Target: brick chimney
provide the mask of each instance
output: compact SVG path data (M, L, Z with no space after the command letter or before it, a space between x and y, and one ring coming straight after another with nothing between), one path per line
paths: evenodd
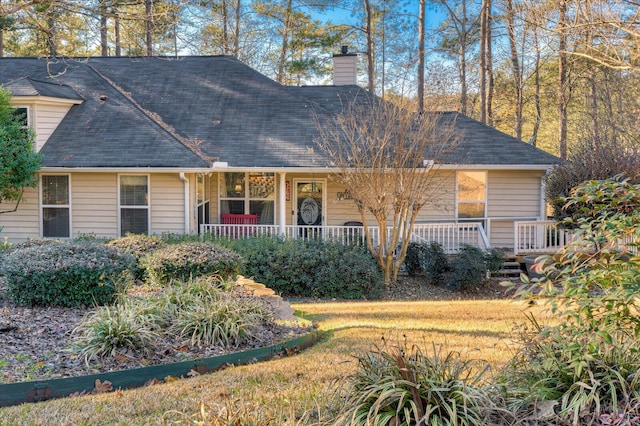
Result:
M357 53L348 53L348 46L341 46L341 54L333 54L333 84L337 86L344 85L357 85Z

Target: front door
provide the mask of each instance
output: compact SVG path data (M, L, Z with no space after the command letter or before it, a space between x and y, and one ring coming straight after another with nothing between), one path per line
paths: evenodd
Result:
M324 225L324 204L325 182L320 180L315 180L311 181L307 180L294 182L295 188L295 198L294 205L297 207L294 213L296 216L296 224L303 226L316 226L320 227Z

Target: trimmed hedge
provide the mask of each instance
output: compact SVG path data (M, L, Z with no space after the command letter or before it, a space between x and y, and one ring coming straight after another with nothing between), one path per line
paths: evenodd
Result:
M150 236L142 234L128 234L124 237L118 238L107 243L107 245L112 246L122 252L130 253L136 261L137 265L134 271L135 279L143 281L147 278L145 268L140 265L141 259L148 254L159 249L166 247L166 243L160 238L156 236Z
M265 237L256 239L220 241L220 243L232 248L243 256L246 262L244 269L245 275L254 277L258 281L268 286L280 294L288 296L354 299L361 298L373 299L381 297L383 288L382 276L376 262L365 247L338 243L329 241L308 241Z
M221 246L202 242L190 242L166 246L147 255L140 261L140 265L145 268L151 282L160 285L167 284L173 280L180 280L184 281L206 275L217 274L223 279L232 278L240 272L242 264L242 259L238 254Z
M134 266L134 260L131 255L118 252L115 248L101 244L81 242L53 242L15 245L3 258L2 273L6 278L10 297L17 303L31 305L76 307L86 305L101 305L113 303L117 294L131 279L131 270Z

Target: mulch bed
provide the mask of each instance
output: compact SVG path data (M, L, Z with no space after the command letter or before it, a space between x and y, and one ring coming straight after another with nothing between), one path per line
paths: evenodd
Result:
M228 353L272 345L307 332L303 327L271 326L261 330L259 339L233 348L213 347L196 348L176 340L159 342L158 348L154 353L144 357L131 353L123 352L88 366L83 358L70 351L72 331L79 325L85 315L91 312L91 308L73 309L68 308L15 306L6 296L6 291L0 282L0 373L0 384L53 378L72 377L84 375L221 355ZM499 280L491 280L470 291L458 292L430 284L422 277L403 277L398 283L388 286L383 299L388 300L457 300L509 298L508 292L499 284Z

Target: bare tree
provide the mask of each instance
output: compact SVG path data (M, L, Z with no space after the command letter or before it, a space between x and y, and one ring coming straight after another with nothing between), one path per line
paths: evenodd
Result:
M418 113L422 113L424 110L424 105L425 65L425 41L426 19L426 0L420 0L419 8L418 27L418 87L417 89Z
M361 95L345 107L341 113L329 118L318 116L317 125L320 135L317 142L332 162L331 166L337 169L336 176L352 195L361 217L369 248L383 271L385 283L396 280L401 266L404 261L414 224L421 209L428 203L437 203L442 175L437 173L441 166L439 160L457 145L459 139L454 130L454 120L448 120L443 113L429 113L417 114L407 109L372 96ZM380 230L380 241L376 245L368 228L372 217Z

